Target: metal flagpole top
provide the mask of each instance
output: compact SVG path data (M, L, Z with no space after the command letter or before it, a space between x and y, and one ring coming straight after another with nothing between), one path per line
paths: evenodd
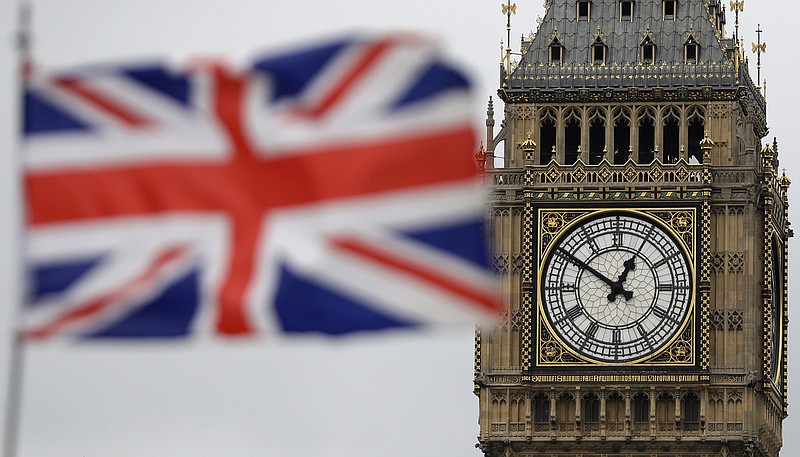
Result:
M3 440L2 457L16 457L18 444L22 401L22 393L24 374L24 346L14 320L12 320L12 338L9 356L6 392L6 404L3 429ZM17 83L19 88L18 97L17 130L17 152L21 149L21 135L23 119L23 111L21 94L25 79L31 71L31 37L32 5L30 0L20 0L18 7L18 19L16 39L18 66ZM22 246L23 224L20 212L16 233L18 240L17 246ZM23 273L23 252L17 251L18 267L16 274L20 280ZM19 155L12 154L16 161L15 165L21 178L22 169ZM16 296L18 301L15 313L22 309L22 294L19 290ZM22 186L19 178L16 185ZM23 283L17 279L16 284Z

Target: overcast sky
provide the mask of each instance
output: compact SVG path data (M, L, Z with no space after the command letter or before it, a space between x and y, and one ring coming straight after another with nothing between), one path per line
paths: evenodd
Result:
M480 456L474 446L477 434L477 400L472 394L472 328L460 328L419 334L395 333L378 337L355 337L332 341L320 338L243 342L205 341L127 346L51 343L30 346L27 351L19 457L171 457L268 456L272 457L453 456ZM439 38L445 50L464 66L477 84L475 106L476 123L481 124L487 98L498 88L499 42L507 35L499 0L293 0L289 1L183 0L34 0L33 54L41 66L58 67L104 61L167 57L179 62L193 56L222 55L241 61L261 50L355 30L419 30ZM16 13L13 0L0 3L0 194L0 392L5 392L10 325L18 291L18 161L14 155L15 57L13 41ZM768 81L770 139L779 136L781 164L797 182L791 190L793 204L799 202L800 169L794 107L798 107L796 41L791 33L796 2L786 0L747 0L740 30L748 49L760 21L768 44L763 73ZM536 29L536 17L543 14L542 0L518 0L518 14L513 20L513 50L518 51L519 36ZM800 429L800 412L784 423L784 455L800 455L800 438L791 432ZM799 296L796 264L800 257L793 242L790 246L790 300ZM797 411L800 397L792 396L790 412ZM800 391L796 382L789 387L792 395ZM728 14L729 31L733 30L734 16ZM789 353L800 354L797 343Z

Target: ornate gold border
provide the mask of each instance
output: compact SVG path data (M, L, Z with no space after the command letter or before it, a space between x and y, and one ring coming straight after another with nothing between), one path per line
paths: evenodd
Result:
M531 213L529 227L537 227L536 246L532 245L533 236L528 237L529 233L525 234L525 251L529 254L526 278L533 282L534 267L538 279L541 275L542 262L550 248L551 243L577 222L604 212L628 212L653 221L678 241L689 261L695 285L689 311L680 329L670 341L657 352L641 359L626 362L614 363L594 360L577 353L559 339L544 316L539 285L523 290L523 304L529 316L536 312L535 367L570 367L593 366L628 367L634 366L651 367L694 367L698 361L697 346L697 316L698 278L698 226L707 226L706 224L696 224L699 215L697 206L679 207L658 207L634 209L612 206L600 208L593 208L573 206L548 207L537 210L536 219ZM532 360L530 348L523 352L524 368L530 368ZM524 334L523 346L530 340ZM532 309L535 295L536 309ZM701 360L704 352L700 349Z

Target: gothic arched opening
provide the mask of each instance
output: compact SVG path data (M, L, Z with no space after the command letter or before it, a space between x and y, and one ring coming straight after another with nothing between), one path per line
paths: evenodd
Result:
M613 160L614 164L623 164L628 160L630 148L630 124L629 120L623 117L617 119L614 128L614 156Z
M550 162L553 158L555 154L556 136L556 124L554 120L550 118L545 118L540 125L540 164L544 165Z
M589 131L590 135L589 147L590 151L590 164L595 165L600 163L604 156L605 152L605 133L606 129L604 120L600 118L596 118L591 122Z
M639 139L638 151L639 156L638 161L640 163L647 164L653 162L655 155L655 121L651 118L647 117L640 120L638 133Z
M704 136L704 126L703 119L698 116L691 119L688 125L688 149L689 161L693 162L692 158L698 162L696 163L702 163L702 153L700 147L700 143Z
M679 126L679 122L677 118L671 116L664 120L663 129L663 163L676 163L679 157L680 150L679 139L680 130Z
M579 121L575 119L569 119L565 125L564 131L565 143L565 164L570 165L576 162L580 155L581 131L581 126Z

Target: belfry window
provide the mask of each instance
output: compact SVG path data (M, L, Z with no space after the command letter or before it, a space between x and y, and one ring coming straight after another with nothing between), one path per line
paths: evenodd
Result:
M555 120L552 118L544 118L540 125L540 164L544 165L549 163L555 156L556 138L557 133Z
M596 165L600 163L604 157L606 151L605 140L605 136L606 128L604 120L600 117L598 117L590 121L589 134L589 147L590 155L589 159L591 165Z
M655 124L652 118L648 117L643 117L639 122L639 130L638 134L639 140L639 156L638 163L647 164L652 162L656 156L655 143Z
M579 120L574 118L568 120L565 124L564 130L565 148L565 165L573 165L581 155L581 125Z
M700 143L704 136L705 131L703 119L697 116L689 120L687 131L688 137L688 159L690 163L702 163L703 157L700 147Z
M677 9L677 4L676 0L663 0L663 18L666 20L674 20L676 15Z
M588 1L584 1L582 0L577 2L577 17L578 21L586 21L590 20L590 7L591 3Z
M633 1L629 0L621 0L619 6L620 4L620 21L632 21L633 17L633 7L634 9Z

